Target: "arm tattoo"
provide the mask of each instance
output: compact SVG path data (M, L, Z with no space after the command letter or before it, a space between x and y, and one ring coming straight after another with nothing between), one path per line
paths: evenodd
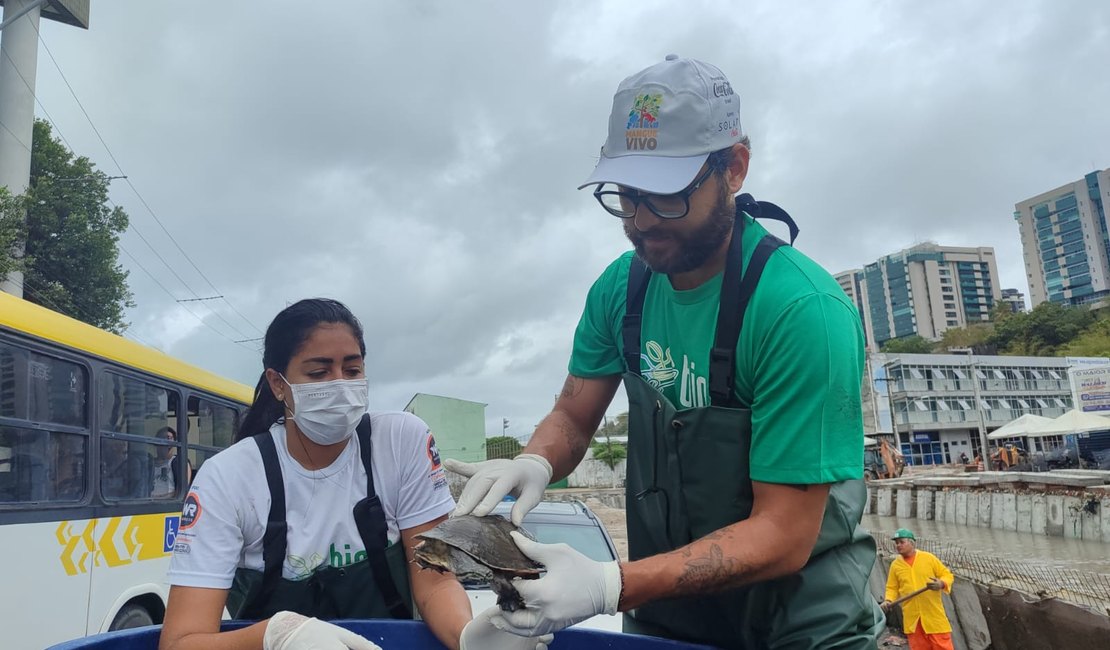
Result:
M584 456L589 440L582 437L573 426L564 423L559 428L564 437L571 452L573 458L580 459Z
M568 398L572 398L581 393L584 383L582 379L569 374L560 393L560 399Z
M689 560L685 563L686 567L683 573L676 582L676 587L680 594L715 592L741 584L742 567L736 558L726 558L720 546L714 543L710 547L708 555Z

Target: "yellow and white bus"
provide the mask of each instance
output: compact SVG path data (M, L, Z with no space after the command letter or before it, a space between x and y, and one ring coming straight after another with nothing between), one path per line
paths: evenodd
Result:
M164 580L191 474L214 454L231 444L240 418L253 397L251 389L125 339L0 292L0 562L0 646L7 648L38 648L90 634L162 622L168 590Z

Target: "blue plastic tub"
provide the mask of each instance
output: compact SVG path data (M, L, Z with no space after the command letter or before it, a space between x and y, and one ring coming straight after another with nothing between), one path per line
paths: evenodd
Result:
M365 637L379 645L385 650L438 650L444 648L422 622L382 620L348 620L335 623ZM555 640L549 650L591 649L623 650L709 650L707 647L651 637L621 634L591 630L569 629L555 634ZM90 636L53 646L47 650L157 650L161 625ZM225 622L223 629L234 629L248 624L241 622Z

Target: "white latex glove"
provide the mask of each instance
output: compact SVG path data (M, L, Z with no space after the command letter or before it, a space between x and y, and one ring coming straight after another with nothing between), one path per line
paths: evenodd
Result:
M549 462L541 456L534 454L521 454L512 460L496 459L473 463L467 463L452 459L445 459L445 468L468 479L452 516L469 514L480 516L488 515L505 496L511 494L517 499L511 510L510 521L520 527L523 517L542 500L544 491L550 482L553 471Z
M495 626L522 636L535 636L556 632L597 614L616 614L622 585L619 563L615 561L601 563L587 557L566 544L541 544L513 531L511 535L517 545L524 554L545 566L546 575L536 580L516 579L513 584L527 607L513 612L497 611L492 620Z
M501 611L499 607L495 605L480 613L464 627L460 639L460 650L547 650L548 644L553 643L553 635L549 634L532 637L524 637L505 631L501 630L493 625L491 618Z
M263 650L383 650L379 646L361 636L343 628L315 618L309 618L291 611L281 611L269 619L264 636Z

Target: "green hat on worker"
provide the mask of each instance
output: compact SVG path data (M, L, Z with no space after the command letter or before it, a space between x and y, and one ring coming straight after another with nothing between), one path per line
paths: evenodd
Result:
M913 532L908 529L904 528L899 528L894 534L891 539L895 540L904 538L916 541Z

